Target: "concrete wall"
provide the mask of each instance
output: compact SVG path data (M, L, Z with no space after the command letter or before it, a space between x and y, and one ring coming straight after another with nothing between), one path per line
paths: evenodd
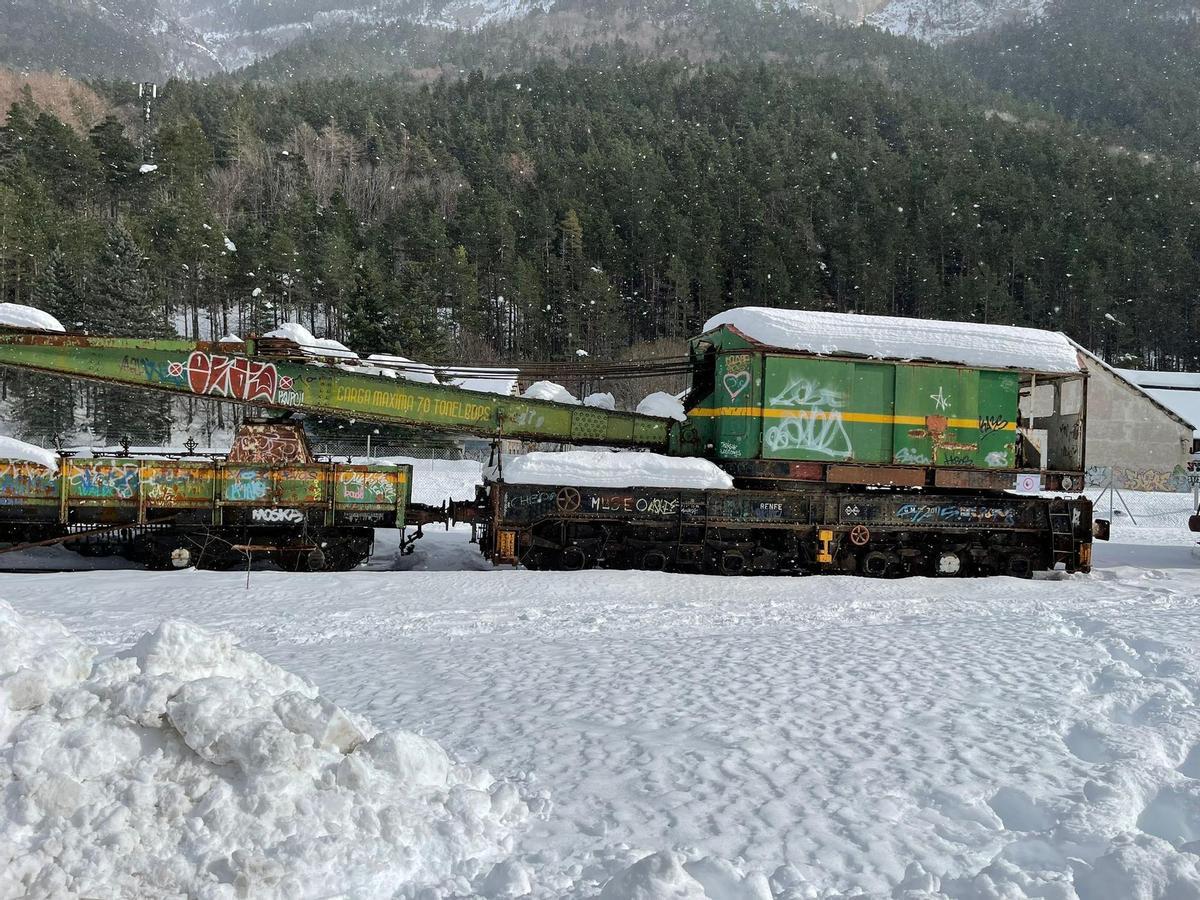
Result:
M1090 482L1107 485L1109 468L1116 486L1136 490L1182 491L1188 489L1183 475L1185 463L1190 459L1193 431L1156 404L1145 394L1096 361L1087 359L1089 373L1087 403L1086 458Z

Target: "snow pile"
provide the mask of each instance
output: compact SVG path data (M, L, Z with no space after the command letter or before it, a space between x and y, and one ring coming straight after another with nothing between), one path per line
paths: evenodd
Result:
M616 411L616 401L614 395L609 392L596 392L586 396L583 401L584 406L602 409L612 411Z
M745 874L727 860L708 857L691 862L681 862L679 855L671 852L659 852L645 857L608 881L600 895L600 900L650 900L654 898L671 898L681 900L772 900L773 892L767 878L760 873Z
M681 421L686 420L686 414L682 403L676 396L660 391L649 394L636 406L636 412L643 415L664 418L669 418Z
M158 171L158 166L154 164L144 163L138 169L139 173L145 175Z
M377 374L394 378L402 378L410 381L431 384L438 384L433 368L425 364L418 363L401 356L382 354L373 354L367 357L367 364L374 363L378 365L365 367L373 370L372 374Z
M554 382L542 380L533 383L522 394L522 398L549 401L571 405L579 405L580 401L563 386Z
M925 360L984 367L1041 372L1080 372L1081 366L1076 349L1065 335L1040 329L921 319L751 307L742 307L720 313L705 322L704 333L729 325L751 340L773 348L825 355L844 355L897 360Z
M443 373L442 381L444 384L475 392L497 394L503 396L515 396L517 392L518 371L514 369L499 369L464 367L455 366L447 370L453 375Z
M307 356L331 357L347 359L358 359L358 355L343 344L333 339L317 338L307 329L298 323L288 322L267 333L263 337L289 340L298 345Z
M0 304L0 326L42 331L65 332L65 328L55 317L39 309L25 305L5 302Z
M436 742L401 730L380 732L321 697L314 685L236 646L231 634L212 633L183 621L167 621L121 656L93 664L94 652L55 622L21 615L0 601L0 838L0 896L185 896L201 898L331 896L394 896L400 888L461 894L510 846L512 830L529 814L514 785L452 761Z
M652 453L573 450L560 452L534 452L505 460L502 470L503 481L515 484L566 485L608 488L649 487L692 489L728 489L733 487L732 477L708 460L696 458L674 458Z
M235 334L231 333L225 335L218 339L218 343L244 343L243 339Z
M0 459L13 460L19 460L36 463L53 472L58 471L58 457L55 452L17 439L5 436L0 436Z

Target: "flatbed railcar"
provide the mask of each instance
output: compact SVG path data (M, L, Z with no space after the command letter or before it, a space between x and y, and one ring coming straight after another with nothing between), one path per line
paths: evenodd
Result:
M619 568L733 575L838 573L879 577L1008 575L1021 578L1062 565L1067 572L1087 571L1091 565L1092 505L1085 497L1072 499L989 495L981 492L918 493L816 486L803 490L693 490L650 488L611 489L494 483L479 501L490 506L481 540L494 561L539 569Z
M188 456L60 458L57 472L24 460L0 460L0 542L11 546L56 541L85 555L120 555L155 568L192 566L221 569L246 562L248 558L269 559L289 570L348 570L371 555L375 528L405 528L411 497L411 467L343 464L313 460L300 426L250 423L242 428L227 459Z

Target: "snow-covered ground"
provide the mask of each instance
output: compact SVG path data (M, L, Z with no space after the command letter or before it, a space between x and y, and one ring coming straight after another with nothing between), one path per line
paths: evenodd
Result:
M109 571L0 577L0 596L22 614L55 617L103 656L127 649L169 617L236 634L245 649L318 685L322 698L377 728L418 730L462 762L518 786L533 812L512 826L511 843L492 837L487 862L465 867L457 884L483 896L593 897L902 897L1200 898L1200 563L1185 525L1190 497L1125 493L1132 514L1114 516L1114 542L1097 545L1094 573L1033 580L726 578L638 572L547 573L489 569L461 531L429 531L412 557L381 553L362 571L321 576L270 572L232 573ZM400 885L346 875L351 896L390 896ZM329 851L330 857L369 867L375 856ZM13 753L0 745L0 768Z

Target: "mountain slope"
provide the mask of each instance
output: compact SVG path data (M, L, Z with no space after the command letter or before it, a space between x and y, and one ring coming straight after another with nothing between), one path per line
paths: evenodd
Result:
M333 40L351 32L395 53L397 48L386 40L389 31L403 25L424 25L447 29L472 29L519 20L536 33L539 14L553 12L563 20L579 19L615 27L627 20L711 19L712 3L663 0L588 2L581 0L110 0L103 4L90 0L0 0L0 62L17 68L61 70L77 76L122 79L160 79L174 75L204 76L220 70L232 71L306 39ZM736 0L728 8L771 13L792 10L815 18L852 23L870 22L893 32L936 42L966 34L1035 12L1043 0L970 0L964 4L934 0Z
M1039 22L1013 24L948 49L948 54L993 88L1030 98L1106 135L1113 143L1180 156L1200 161L1200 13L1192 0L1057 0Z

